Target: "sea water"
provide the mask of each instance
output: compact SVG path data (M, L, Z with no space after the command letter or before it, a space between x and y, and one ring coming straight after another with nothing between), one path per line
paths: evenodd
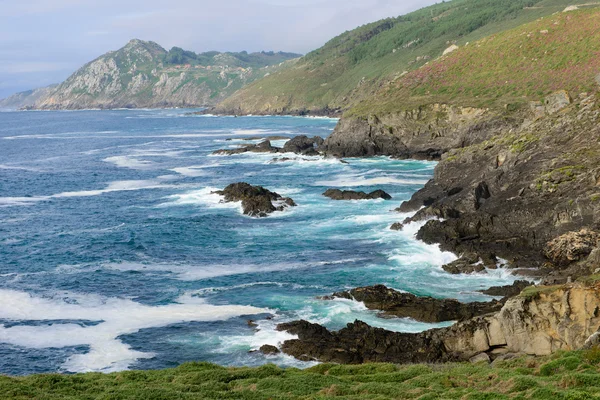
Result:
M450 324L427 324L408 319L382 319L359 302L344 300L322 301L318 297L361 286L380 284L411 293L466 301L491 300L477 291L515 280L502 269L482 274L452 276L440 268L456 257L414 239L421 224L410 224L400 233L388 228L409 215L392 211L432 178L435 162L401 161L383 157L340 160L284 154L211 155L214 150L253 143L272 136L318 135L327 138L338 121L331 119L288 117L221 117L188 115L190 110L123 110L111 111L41 112L0 112L0 373L14 375L54 371L71 372L167 368L189 361L206 361L235 366L275 363L283 366L310 367L285 355L266 356L256 351L262 344L278 344L294 336L276 331L276 324L301 318L337 330L358 319L393 331L414 332ZM259 220L244 216L238 203L223 203L215 191L239 181L262 186L294 199L298 206ZM321 195L328 188L370 191L383 188L394 200L334 201ZM272 144L282 146L286 139L277 139Z

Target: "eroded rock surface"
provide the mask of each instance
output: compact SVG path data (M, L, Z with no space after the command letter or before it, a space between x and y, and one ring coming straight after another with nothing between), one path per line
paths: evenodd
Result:
M357 191L333 189L329 189L322 195L333 200L369 200L378 199L391 200L392 198L389 194L382 190L377 190L370 193L366 193L361 191Z
M303 320L279 325L278 330L295 334L299 338L283 342L282 351L300 359L354 364L369 362L412 363L455 361L466 361L483 353L493 358L506 354L522 353L533 355L547 355L559 350L572 350L581 348L600 328L600 287L597 283L586 285L578 283L553 287L541 287L508 300L501 310L494 314L472 318L448 328L435 329L420 333L399 333L371 327L359 320L336 332L332 332L321 326Z
M236 202L241 201L244 214L253 217L266 217L267 215L276 211L282 211L286 208L296 206L295 202L290 198L285 198L260 186L253 186L242 182L229 185L224 190L214 192L224 197L223 201L228 202Z
M430 323L466 319L500 310L504 302L497 301L485 302L462 303L453 299L437 299L430 297L421 297L408 293L399 292L382 285L371 286L353 289L349 291L334 293L331 298L344 298L364 302L367 308L374 310L380 310L383 317L390 317L411 318L418 321Z
M285 143L283 148L272 146L271 141L268 139L256 144L251 144L232 149L221 149L213 152L213 154L220 155L231 155L240 154L248 152L265 153L293 153L306 156L313 156L320 155L319 146L323 144L324 139L317 136L310 138L304 135L300 135L289 140Z

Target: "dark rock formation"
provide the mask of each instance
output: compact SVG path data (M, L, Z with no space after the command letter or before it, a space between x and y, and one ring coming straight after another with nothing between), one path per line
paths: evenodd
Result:
M309 361L314 360L347 364L357 364L369 362L422 363L445 361L453 360L447 352L435 332L425 332L420 334L398 333L371 327L363 322L357 320L338 332L331 332L322 326L304 321L296 321L278 325L277 329L297 335L299 339L287 340L282 347L282 351L301 360Z
M277 211L282 211L286 208L292 206L296 206L295 202L290 198L284 198L276 193L259 186L252 186L243 182L229 185L223 190L214 193L224 196L224 202L233 202L242 201L243 214L255 217L265 217L270 213Z
M532 282L522 280L518 280L511 285L492 287L488 289L479 291L482 293L491 296L501 296L505 298L508 298L519 295L522 291L524 289L530 286L534 286Z
M402 223L399 222L392 224L393 225L389 228L392 230L398 231L402 231L405 225Z
M328 197L333 200L367 200L378 199L391 200L392 198L389 194L382 190L377 190L367 194L367 193L360 191L356 191L333 189L328 189L322 196Z
M267 355L275 355L280 353L280 351L277 347L270 345L264 345L260 347L259 351L264 354Z
M451 149L466 146L483 141L492 136L501 129L509 125L510 121L495 118L494 114L488 110L433 104L416 109L388 115L364 117L354 117L342 118L333 133L326 140L323 146L323 152L342 157L355 157L385 155L400 158L439 160L444 153Z
M283 148L279 148L272 145L269 139L275 140L277 138L269 138L257 144L251 144L233 149L222 149L214 151L213 154L218 155L231 155L240 154L248 152L265 153L293 153L308 156L320 155L318 150L319 146L323 144L324 140L323 138L317 136L310 138L304 135L300 135L288 140L285 144Z
M247 152L264 153L277 153L279 150L279 148L272 146L270 140L266 140L257 144L252 144L233 149L223 149L213 152L213 154L218 155L229 155L242 154Z
M468 274L484 272L486 271L486 268L478 255L474 253L467 253L461 257L457 260L448 264L442 266L443 270L451 274Z
M498 301L484 302L462 303L453 299L436 299L429 297L419 297L412 294L399 292L381 285L359 288L333 294L332 298L345 298L364 302L368 309L382 311L381 316L390 317L412 318L418 321L433 323L438 322L467 319L478 315L482 315L501 310L503 303Z
M317 136L310 138L304 135L300 135L286 142L284 146L281 150L281 152L289 152L308 156L319 155L319 152L317 151L318 147L322 145L325 139Z

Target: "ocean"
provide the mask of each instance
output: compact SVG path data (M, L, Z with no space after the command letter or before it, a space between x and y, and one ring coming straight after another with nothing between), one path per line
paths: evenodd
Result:
M45 372L78 372L168 368L189 361L205 361L234 366L251 366L269 363L303 368L312 365L281 354L267 356L256 351L262 344L277 344L294 336L276 331L276 324L303 318L336 330L357 319L392 331L415 332L450 324L424 324L408 319L382 319L359 302L345 300L323 301L318 297L354 287L380 284L419 295L474 301L492 300L477 290L510 283L516 279L503 269L472 275L449 275L440 268L457 257L414 239L421 224L411 224L398 233L388 228L409 215L393 211L432 178L435 162L395 160L385 157L340 160L284 154L210 155L214 150L259 142L261 137L328 136L336 125L336 119L291 117L224 117L188 115L191 110L119 110L109 111L39 112L0 112L0 374L20 375ZM298 206L259 220L242 215L239 203L223 204L215 192L234 182L248 182L293 198ZM370 191L380 188L391 194L394 200L334 201L321 195L328 188ZM273 144L281 147L286 139L276 139Z

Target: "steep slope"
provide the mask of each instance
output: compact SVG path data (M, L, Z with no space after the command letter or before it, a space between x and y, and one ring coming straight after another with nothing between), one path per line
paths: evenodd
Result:
M215 112L235 114L247 114L302 113L325 114L339 113L363 99L369 98L383 85L409 71L417 69L439 56L452 45L462 46L488 35L515 27L540 17L561 11L573 2L564 0L509 0L505 1L483 0L455 0L434 5L400 17L383 20L363 26L334 38L323 47L308 54L297 63L250 85L219 105Z
M0 100L0 109L17 110L23 108L32 106L41 99L47 97L49 93L55 89L57 85L53 85L41 88L17 93L6 98Z
M184 107L212 105L230 95L246 84L279 68L282 63L299 55L288 53L222 53L214 52L198 54L175 48L168 52L156 43L134 39L120 50L108 53L85 65L47 95L35 102L30 108L45 109L122 108L153 107Z
M600 232L600 105L598 93L600 88L600 9L557 14L469 45L397 80L372 100L366 101L347 113L322 149L333 155L352 156L383 154L401 157L441 158L432 181L399 209L403 212L418 212L410 221L443 218L428 222L417 235L428 243L441 243L443 248L456 252L494 253L507 259L516 267L533 267L546 265L560 282L570 276L586 275L600 267L597 263L575 268L578 257L564 264L545 251L553 239L585 229ZM582 256L589 254L596 245L594 241Z

